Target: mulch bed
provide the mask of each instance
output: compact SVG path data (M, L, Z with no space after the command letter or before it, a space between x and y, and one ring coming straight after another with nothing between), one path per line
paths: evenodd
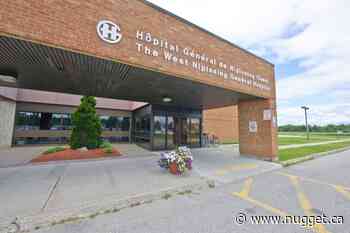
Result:
M113 153L106 153L101 149L97 149L85 151L74 150L70 149L66 149L66 150L49 154L44 154L30 161L33 163L45 162L54 161L75 160L94 159L112 157L116 157L121 156L120 152L118 150L114 149L113 148Z

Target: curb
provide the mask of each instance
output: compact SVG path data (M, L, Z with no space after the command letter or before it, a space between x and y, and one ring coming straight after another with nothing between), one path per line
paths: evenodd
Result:
M280 164L284 167L286 167L301 163L307 161L311 160L328 155L336 154L345 151L350 150L350 147L344 147L344 148L328 151L320 153L317 153L309 155L299 158L289 160L285 161L283 161L277 162Z
M145 193L128 197L123 199L114 199L113 197L103 200L99 200L87 203L75 208L43 212L36 214L25 216L18 216L13 220L5 220L0 223L0 233L15 232L13 233L27 232L40 229L45 228L59 224L62 224L95 217L100 215L118 212L124 209L138 206L143 204L147 204L160 199L168 199L175 195L189 194L195 191L211 188L214 188L216 184L215 181L206 179L201 182L194 183L182 186L173 187L160 190L155 192ZM14 231L11 229L18 229Z

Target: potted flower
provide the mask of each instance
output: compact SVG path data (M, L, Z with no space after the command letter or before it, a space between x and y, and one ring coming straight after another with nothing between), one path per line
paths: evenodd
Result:
M163 153L162 152L161 157L159 161L158 160L158 165L162 168L169 170L172 174L180 175L184 173L188 170L192 170L192 166L193 158L190 151L187 147L179 147L174 151Z

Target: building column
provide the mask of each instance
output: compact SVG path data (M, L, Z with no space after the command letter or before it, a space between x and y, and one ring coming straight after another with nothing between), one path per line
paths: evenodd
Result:
M277 143L277 129L276 106L274 99L262 99L260 100L255 100L243 101L239 102L238 106L239 128L239 148L242 155L254 156L266 160L277 160L277 152L278 148Z
M16 103L15 101L10 100L0 97L0 148L11 147L13 138L15 121Z

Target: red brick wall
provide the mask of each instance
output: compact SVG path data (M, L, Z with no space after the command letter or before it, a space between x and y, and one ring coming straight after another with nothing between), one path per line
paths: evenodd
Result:
M271 109L273 116L276 116L276 108L274 100L254 100L252 101L242 101L238 104L239 120L239 129L240 151L242 154L259 156L269 160L273 160L277 158L277 128L273 120L263 120L263 113L265 109ZM255 133L249 131L249 121L256 121L258 126L257 128L257 132Z
M217 136L221 142L238 141L238 112L237 105L230 106L221 108L217 108L203 111L203 132L208 134Z
M179 77L263 97L269 97L273 96L273 90L266 91L230 80L197 71L188 66L178 65L164 61L163 56L157 57L150 57L137 52L136 39L137 30L148 32L157 37L179 45L181 49L185 47L193 48L200 53L205 53L209 56L217 58L218 64L220 60L227 64L237 65L243 70L268 79L270 83L274 82L273 74L274 70L272 65L249 53L211 35L176 18L147 5L143 1L135 0L54 0L47 1L29 0L0 0L0 34L13 36L95 56L118 61L167 73ZM96 30L97 22L103 19L114 21L121 27L123 38L119 44L108 44L104 42L97 36Z

